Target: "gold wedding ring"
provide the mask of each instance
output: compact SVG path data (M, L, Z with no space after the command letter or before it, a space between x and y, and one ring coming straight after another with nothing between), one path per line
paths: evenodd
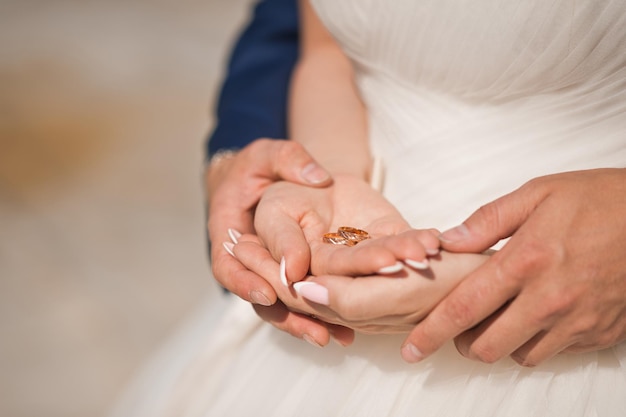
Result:
M323 241L327 243L335 244L336 245L343 245L352 246L356 243L354 243L338 233L325 233L323 236Z
M369 234L366 231L352 227L339 227L338 232L341 235L345 238L356 243L370 238Z
M337 233L325 233L323 236L323 242L339 245L353 246L363 240L369 239L370 237L366 231L352 227L340 227Z

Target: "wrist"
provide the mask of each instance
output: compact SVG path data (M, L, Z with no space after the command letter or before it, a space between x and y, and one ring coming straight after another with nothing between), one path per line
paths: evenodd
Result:
M204 167L205 189L207 193L207 197L216 189L223 180L235 161L235 157L239 154L239 150L234 150L224 149L226 150L221 150L215 153L205 162Z

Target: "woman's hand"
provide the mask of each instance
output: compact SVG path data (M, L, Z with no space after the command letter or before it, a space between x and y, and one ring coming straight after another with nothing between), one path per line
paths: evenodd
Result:
M245 234L234 247L234 253L239 261L274 285L279 298L286 308L293 314L314 316L325 322L347 327L363 333L393 333L408 332L433 309L435 305L457 285L465 275L486 261L487 256L478 254L453 254L444 252L431 259L431 267L427 270L417 270L407 267L392 275L373 275L356 278L347 276L311 276L289 288L279 285L279 266L255 236Z
M276 260L280 260L283 264L282 277L283 283L300 281L310 272L314 275L334 274L354 276L396 272L403 267L397 261L404 261L418 268L427 266L427 256L438 252L439 243L436 231L413 231L396 209L379 193L362 180L353 176L335 176L334 184L320 190L285 182L277 183L268 188L258 206L255 215L255 228L258 236ZM373 237L351 247L326 243L321 239L325 233L335 231L341 226L350 226L365 230Z
M484 258L480 255L456 255L444 254L433 260L431 268L426 271L427 255L438 252L437 234L433 231L412 230L396 209L366 183L354 177L337 176L333 185L324 189L311 189L288 183L277 183L268 188L256 209L255 224L258 237L243 235L231 249L240 262L273 285L279 298L292 314L313 315L326 322L343 325L365 332L397 332L410 330L460 279ZM321 235L344 225L354 226L368 231L372 238L351 247L324 243ZM308 276L307 283L294 284L299 292L280 284L281 277L296 281ZM267 319L281 329L281 319ZM298 272L297 279L292 279L294 269ZM355 280L350 275L365 276ZM406 267L399 259L414 267ZM309 261L311 272L315 278L309 276Z

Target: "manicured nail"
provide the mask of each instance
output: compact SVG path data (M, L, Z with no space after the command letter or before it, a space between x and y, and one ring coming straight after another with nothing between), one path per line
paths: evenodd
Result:
M378 271L379 274L391 274L396 273L402 270L404 266L403 263L398 261L393 265L388 266L380 269Z
M231 240L234 244L237 244L238 243L238 239L242 236L242 234L236 230L231 228L228 229L228 234Z
M301 337L310 344L316 347L321 348L323 347L309 335L307 334L305 334Z
M235 257L234 250L233 252L234 244L235 243L229 242L223 242L223 246L228 253L232 256Z
M425 259L422 261L417 261L410 259L405 259L405 263L407 264L411 267L418 270L425 270L429 268L429 263L427 259Z
M435 256L439 254L440 253L440 249L439 248L435 248L433 249L429 248L427 249L426 250L426 254L429 256Z
M464 224L460 224L462 225L457 226L442 233L439 237L440 240L449 243L458 241L466 239L469 235L469 230Z
M250 300L255 304L266 306L271 306L272 304L268 298L261 292L260 291L252 290L249 294Z
M315 303L323 305L329 305L329 296L328 289L321 285L313 282L305 282L301 281L293 284L293 287L296 292L304 298Z
M281 283L286 287L290 286L289 285L286 274L286 262L285 257L281 257L280 268L280 272L279 274Z
M302 177L308 182L314 184L322 183L330 178L329 174L325 170L315 163L312 162L304 167L301 173Z
M408 343L402 347L401 351L401 355L406 362L413 363L421 361L423 359L423 355L417 347L410 343Z

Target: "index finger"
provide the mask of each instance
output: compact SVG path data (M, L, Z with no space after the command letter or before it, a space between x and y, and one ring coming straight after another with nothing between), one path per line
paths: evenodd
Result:
M473 327L488 317L519 292L518 286L511 280L507 280L501 269L501 259L506 252L504 249L494 255L481 266L468 275L464 280L441 301L425 319L416 326L406 339L402 346L402 356L408 362L417 362L437 351L444 344L466 330Z

